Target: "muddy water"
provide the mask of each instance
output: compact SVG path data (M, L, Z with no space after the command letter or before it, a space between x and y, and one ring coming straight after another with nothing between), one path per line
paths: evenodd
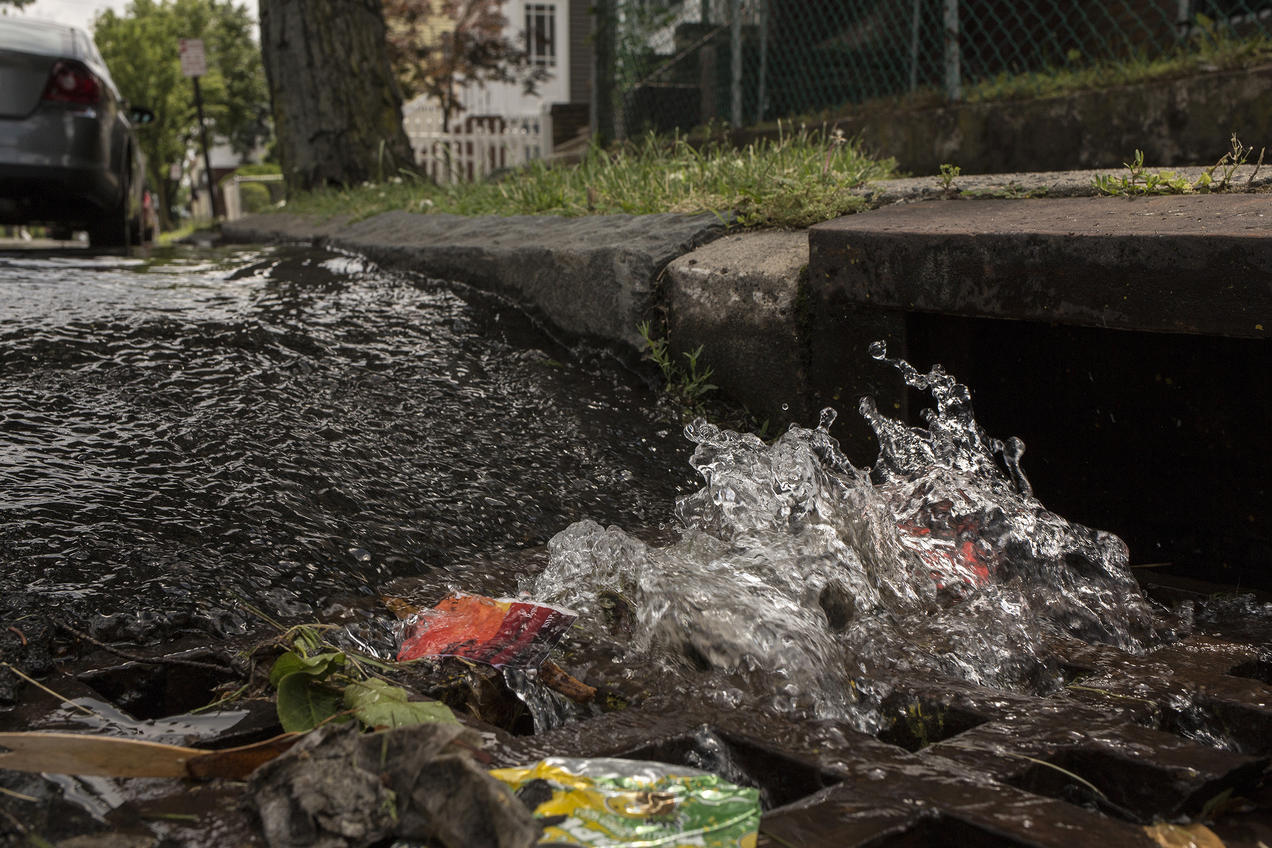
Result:
M313 617L333 595L374 591L389 577L436 572L473 555L538 545L581 516L647 528L670 520L675 492L689 488L688 442L649 412L652 400L638 379L603 358L562 348L513 309L439 282L385 274L351 257L305 249L162 252L146 260L37 253L0 255L0 604L20 609L39 605L111 635L140 635L152 625L195 623L230 632L244 626L244 599L275 615Z

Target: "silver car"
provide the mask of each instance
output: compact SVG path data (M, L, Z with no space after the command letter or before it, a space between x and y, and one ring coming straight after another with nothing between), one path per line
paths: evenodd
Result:
M153 113L143 108L129 108L120 95L90 35L78 28L30 18L0 15L0 225L44 224L58 234L87 229L93 247L118 247L141 241L143 234L144 159L134 135L134 125L153 121Z

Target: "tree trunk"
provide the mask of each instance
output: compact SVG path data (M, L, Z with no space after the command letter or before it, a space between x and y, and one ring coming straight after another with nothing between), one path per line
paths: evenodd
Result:
M402 97L388 60L381 0L261 0L259 9L263 58L271 96L279 156L288 193L333 185L349 185L386 179L413 165L413 154L402 124Z

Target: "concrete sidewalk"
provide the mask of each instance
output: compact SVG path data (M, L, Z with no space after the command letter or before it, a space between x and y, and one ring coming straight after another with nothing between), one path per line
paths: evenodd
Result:
M1245 338L1267 338L1272 326L1272 194L1213 194L1135 198L1097 197L1032 200L943 201L895 206L818 225L810 230L810 284L824 303L839 298L880 308L1050 322L1145 331L1194 333Z
M723 390L775 424L809 419L823 403L850 405L862 394L896 394L892 374L871 364L863 353L871 340L884 339L897 352L906 349L906 314L930 313L1242 338L1267 338L1272 316L1272 180L1245 167L1232 182L1254 191L1134 198L1094 196L1093 171L958 177L947 190L938 177L872 183L862 193L883 207L799 231L729 232L715 215L471 218L391 212L356 222L281 214L255 216L222 225L230 241L306 241L363 253L380 264L459 281L502 294L566 332L599 340L637 354L644 344L635 328L640 320L665 313L673 349L688 352L701 345ZM1192 181L1203 168L1177 171Z

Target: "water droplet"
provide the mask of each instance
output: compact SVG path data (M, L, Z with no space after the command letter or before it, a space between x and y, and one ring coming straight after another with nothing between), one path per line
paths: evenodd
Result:
M887 349L886 342L882 340L876 340L869 345L868 350L870 356L877 360L884 360L887 356Z
M818 429L826 432L832 426L838 415L837 411L831 407L827 407L822 409L820 413Z

